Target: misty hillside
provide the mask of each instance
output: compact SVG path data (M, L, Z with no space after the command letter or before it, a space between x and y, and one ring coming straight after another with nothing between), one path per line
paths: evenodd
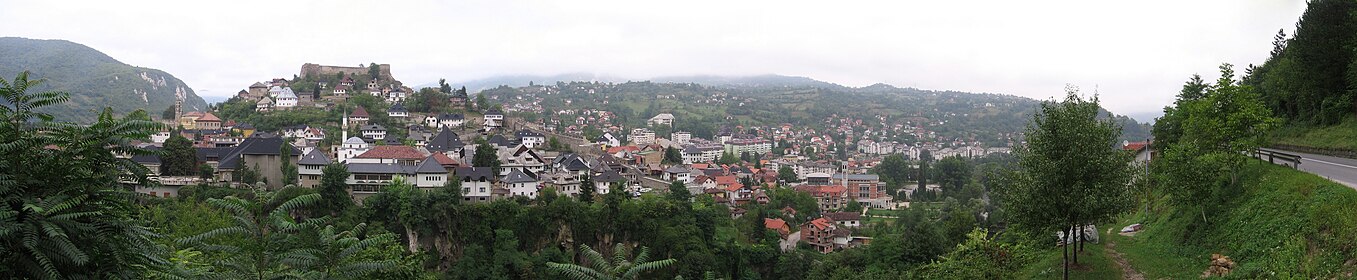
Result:
M102 107L111 107L115 113L124 114L139 109L146 109L153 117L175 103L176 90L185 94L185 111L194 111L206 109L206 103L189 86L169 73L156 69L127 65L99 51L84 45L64 40L41 40L3 36L0 40L0 77L12 81L20 71L30 71L29 80L46 79L41 87L30 89L30 93L54 90L68 92L71 98L70 102L46 108L42 111L53 114L58 120L84 122L93 121Z

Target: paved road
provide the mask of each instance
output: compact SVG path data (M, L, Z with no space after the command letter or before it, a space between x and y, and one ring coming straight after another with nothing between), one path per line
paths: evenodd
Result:
M1270 149L1264 149L1299 155L1302 157L1299 169L1308 172L1321 176L1350 187L1357 188L1357 159L1352 159L1282 150Z

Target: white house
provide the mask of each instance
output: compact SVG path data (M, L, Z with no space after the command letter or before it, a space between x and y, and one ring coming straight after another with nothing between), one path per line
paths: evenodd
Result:
M408 117L408 112L401 103L394 103L387 111L388 117L399 118L404 118Z
M491 110L486 111L483 117L484 121L483 126L488 130L494 128L498 128L503 126L504 114L498 110L494 109L489 109Z
M513 170L521 170L530 173L538 174L544 172L546 168L546 164L542 157L537 154L534 150L524 145L520 144L515 148L505 149L499 150L498 156L501 162L501 175L506 175Z
M445 114L439 114L437 120L437 127L448 128L454 128L461 127L464 123L465 120L463 115L459 114L443 113Z
M374 124L364 125L360 130L363 136L369 138L369 139L382 140L386 137L386 129L380 125Z
M530 148L537 148L545 144L546 140L545 136L540 133L525 129L515 132L515 134L521 143L526 146Z
M679 145L685 145L690 143L692 137L690 132L681 131L671 133L671 140L675 143Z
M467 201L486 201L490 200L493 190L492 182L495 178L490 167L457 167L454 172L454 178L462 180L463 198Z
M674 119L675 119L673 115L668 113L661 113L649 119L649 123L653 125L667 125L672 126Z
M278 94L275 98L275 107L281 109L291 108L298 105L298 96L294 93L290 87L284 87L282 92Z
M611 134L611 132L606 132L598 138L595 142L596 144L609 146L610 147L615 147L621 145L620 140Z
M648 145L654 143L655 139L655 133L647 128L636 128L631 131L630 137L631 141L640 146Z
M539 190L540 184L539 180L519 170L512 170L500 180L509 190L510 196L522 196L532 199L536 198Z

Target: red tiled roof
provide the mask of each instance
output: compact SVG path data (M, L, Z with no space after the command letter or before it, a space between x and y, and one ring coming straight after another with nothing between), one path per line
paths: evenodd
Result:
M369 117L369 115L367 111L361 106L356 106L356 108L354 112L349 115L352 117Z
M729 175L727 176L717 176L714 178L716 182L717 185L727 185L738 184L738 181L739 182L737 177L733 175Z
M738 183L733 183L735 184L731 184L725 189L728 191L737 191L743 188L744 187L742 184Z
M1131 142L1124 146L1123 145L1123 149L1129 151L1138 151L1145 148L1147 145L1148 147L1148 142Z
M765 218L764 223L766 228L771 229L786 230L787 225L785 221L779 218L769 219Z
M209 112L203 116L197 119L196 118L196 122L221 122L221 119Z
M636 152L640 149L635 146L619 146L617 147L611 147L607 149L606 153L609 154L613 154L626 151L632 152Z
M400 145L400 146L393 145L391 146L377 146L366 152L355 157L358 158L369 158L392 159L400 159L421 160L425 158L425 156L413 147Z
M441 165L460 165L460 163L442 153L436 153L433 153L433 158Z
M694 163L690 166L697 169L706 169L709 165L710 164L704 163Z
M822 217L811 221L807 223L814 227L813 229L818 230L825 230L829 228L833 225L833 221L830 219Z

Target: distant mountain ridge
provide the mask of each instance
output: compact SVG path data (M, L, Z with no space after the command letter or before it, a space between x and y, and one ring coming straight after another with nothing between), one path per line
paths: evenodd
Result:
M47 79L41 87L29 89L31 93L53 90L68 92L71 98L69 102L41 110L52 114L59 120L81 122L92 122L104 107L111 107L115 113L124 114L143 108L152 116L159 116L161 112L175 103L176 92L181 92L185 96L184 111L201 111L207 109L207 103L192 90L187 84L170 74L156 69L127 65L99 51L84 45L64 40L43 40L13 37L0 37L0 76L7 80L13 79L20 71L30 71L29 79Z

